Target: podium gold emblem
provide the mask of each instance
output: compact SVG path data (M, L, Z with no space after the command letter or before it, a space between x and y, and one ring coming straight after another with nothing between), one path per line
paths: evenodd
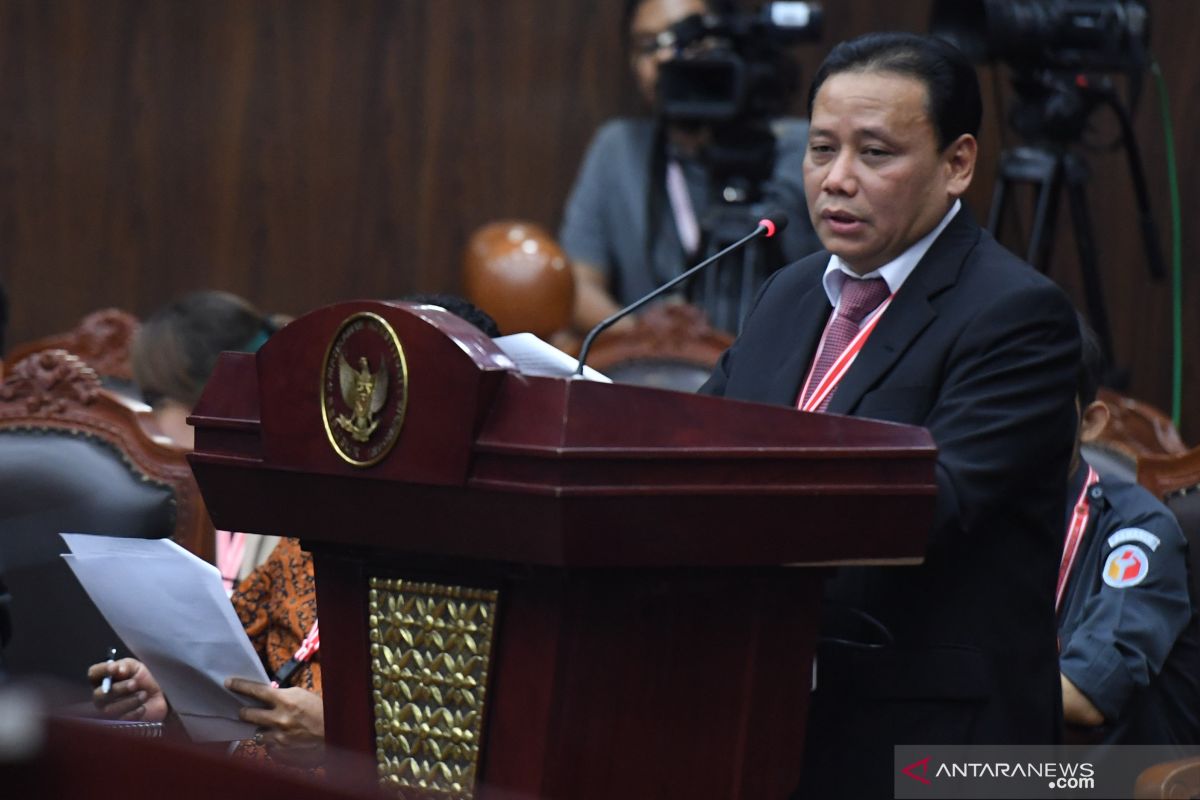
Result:
M374 313L362 312L348 317L339 327L326 353L321 372L321 404L323 425L331 446L340 458L350 464L361 467L371 466L383 459L395 444L403 424L407 401L408 377L403 348L394 330L386 320Z
M381 361L379 368L374 374L368 368L367 358L359 357L360 368L356 370L347 363L344 356L339 356L339 373L342 398L353 410L350 416L339 414L335 419L336 424L351 435L356 442L366 443L379 425L379 420L375 418L386 402L388 390L388 373L385 364Z

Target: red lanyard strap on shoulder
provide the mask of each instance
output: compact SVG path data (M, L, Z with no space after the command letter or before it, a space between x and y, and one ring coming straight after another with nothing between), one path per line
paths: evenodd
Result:
M1091 509L1088 497L1090 489L1100 480L1095 470L1089 465L1086 477L1079 496L1074 506L1061 560L1056 590L1055 605L1056 613L1060 611L1065 590L1075 563L1083 536L1089 521Z

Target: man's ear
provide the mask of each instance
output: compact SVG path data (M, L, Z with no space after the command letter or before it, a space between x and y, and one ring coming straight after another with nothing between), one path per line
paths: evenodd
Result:
M1095 440L1106 427L1110 419L1110 412L1108 406L1100 400L1095 400L1083 410L1080 423L1080 442L1089 443Z
M962 134L943 151L943 157L947 173L947 191L950 196L956 198L961 197L967 190L973 178L978 152L978 146L976 138L969 134Z

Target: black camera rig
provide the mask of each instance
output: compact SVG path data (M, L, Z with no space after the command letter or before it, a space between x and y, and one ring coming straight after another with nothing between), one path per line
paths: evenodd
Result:
M722 124L744 119L766 118L780 114L796 87L797 71L788 51L789 47L804 42L817 40L821 35L822 12L818 4L810 2L774 2L766 4L758 13L712 14L690 16L668 29L661 44L674 48L675 56L660 67L657 91L660 113L664 119L676 122Z
M798 70L789 47L821 37L822 8L814 2L771 2L755 12L695 14L680 21L659 35L656 46L671 49L673 56L659 66L656 94L660 121L663 125L706 132L698 158L706 165L709 185L707 211L699 220L702 252L713 254L739 238L760 218L768 202L765 187L775 172L777 144L773 121L786 113L798 82ZM767 243L757 242L740 253L740 264L723 264L707 273L703 282L688 287L688 299L705 309L714 327L737 332L757 285L783 261L777 240Z
M1085 189L1091 175L1088 163L1071 147L1081 143L1093 112L1102 106L1112 108L1122 131L1117 145L1125 150L1133 185L1148 269L1152 278L1163 278L1165 269L1132 120L1132 109L1139 98L1143 75L1149 63L1149 11L1145 0L934 0L930 32L953 43L976 63L998 61L1009 65L1015 98L1008 119L1010 127L1030 144L1002 152L988 223L989 229L998 236L1012 184L1030 184L1038 190L1026 259L1045 272L1052 254L1059 193L1067 191L1090 320L1112 365L1113 347L1103 295ZM1112 76L1124 74L1128 82L1128 100L1121 100ZM1108 380L1113 386L1122 383L1121 373L1113 369Z
M933 8L933 33L954 42L973 62L1004 61L1018 69L1049 68L1071 71L1117 71L1140 70L1146 63L1149 34L1149 15L1144 0L935 0Z

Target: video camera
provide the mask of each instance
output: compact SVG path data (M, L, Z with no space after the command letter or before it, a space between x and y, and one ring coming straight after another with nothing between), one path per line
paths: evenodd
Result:
M930 32L953 43L975 62L1003 61L1012 68L1012 84L1018 97L1009 116L1010 125L1026 139L1070 144L1082 138L1089 116L1097 106L1116 103L1111 80L1101 73L1124 73L1128 76L1132 104L1136 102L1142 73L1149 61L1149 12L1144 0L934 0Z
M1144 0L934 0L931 32L952 42L976 63L1001 59L1017 69L1041 68L1080 71L1126 71L1140 69L1145 63L1149 39L1149 14Z
M671 48L672 58L659 64L656 95L659 120L668 126L705 133L696 159L704 166L708 184L708 206L698 221L704 253L712 254L741 239L767 209L778 152L775 122L787 112L798 81L798 69L789 47L821 37L822 7L814 2L768 2L757 11L696 14L679 21L655 38L655 49ZM704 308L712 324L719 329L736 331L745 317L754 289L783 262L779 239L753 242L732 262L708 272L703 283L689 287L688 300Z
M954 44L974 63L1003 62L1010 68L1014 96L1007 122L1028 144L1001 152L988 229L999 237L1011 185L1028 184L1037 190L1028 249L1030 262L1045 272L1052 257L1059 193L1066 191L1086 293L1088 315L1110 360L1113 353L1085 189L1092 173L1080 149L1100 150L1096 143L1084 143L1085 133L1097 131L1090 121L1093 111L1106 106L1114 112L1121 135L1105 149L1124 148L1132 179L1148 268L1156 280L1166 274L1145 175L1137 145L1132 112L1140 95L1143 76L1151 62L1149 10L1147 0L933 0L930 33ZM1126 100L1119 91L1118 76L1126 77Z
M782 113L796 83L796 69L786 50L791 45L819 39L821 33L822 7L816 2L770 2L758 12L692 15L663 32L659 45L674 48L676 56L660 66L657 90L659 113L668 121L687 123L728 123L742 118L763 119Z

